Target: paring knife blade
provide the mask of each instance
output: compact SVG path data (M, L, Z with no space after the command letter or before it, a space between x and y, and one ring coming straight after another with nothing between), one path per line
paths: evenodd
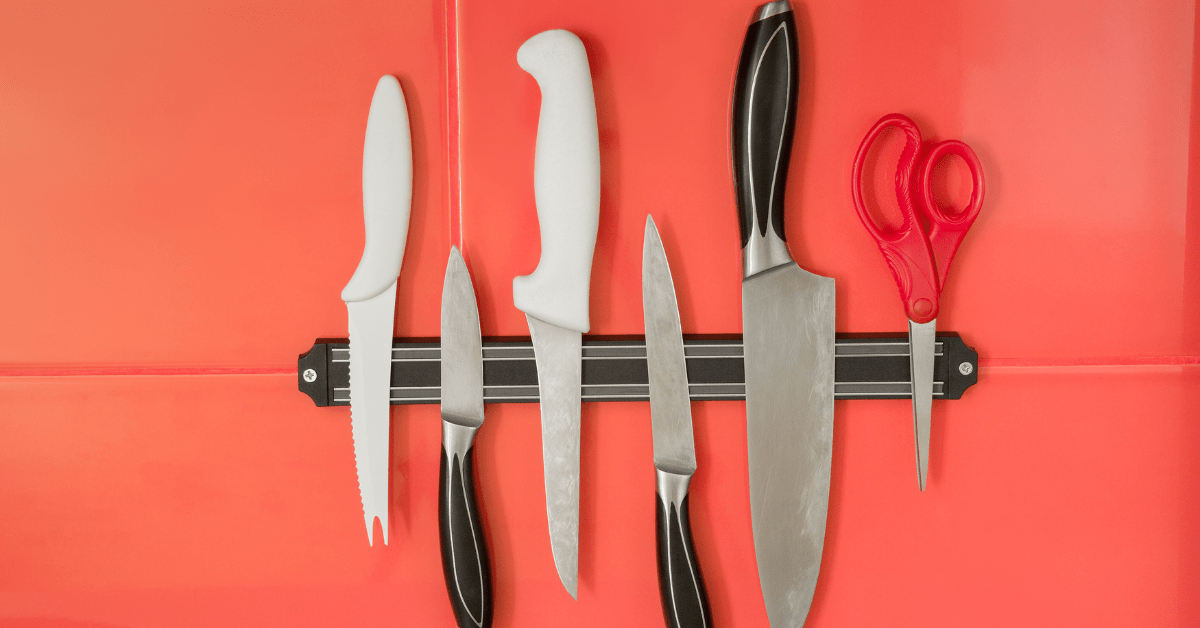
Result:
M348 307L350 363L350 398L355 457L369 545L373 543L373 524L376 517L380 518L384 545L388 538L388 458L390 438L390 388L391 354L397 281L403 257L409 222L412 179L411 141L407 111L400 85L393 76L384 76L378 81L369 112L363 157L363 194L366 240L360 263L341 295Z
M691 534L688 493L688 487L696 466L685 355L680 321L672 278L661 240L652 218L647 216L644 239L642 269L642 291L656 480L656 538L659 585L664 618L669 628L705 628L711 625L711 614Z
M440 360L441 414L443 421L443 436L439 491L439 534L443 570L453 611L459 628L485 628L492 624L493 602L488 549L483 531L474 478L474 437L484 421L482 343L476 299L467 267L458 247L452 247L446 271L442 295Z
M578 551L579 457L582 333L589 331L588 298L591 267L598 225L599 199L599 142L593 90L585 49L578 37L566 30L542 31L525 42L518 51L518 65L536 79L542 94L534 167L535 200L541 233L541 258L534 273L513 279L514 306L526 313L535 354L539 387L547 513L554 561L562 583L573 598L577 596Z
M756 558L768 618L774 628L797 628L805 624L815 592L825 534L831 469L834 386L835 280L806 272L793 262L784 239L783 204L794 125L799 78L795 21L787 0L760 5L747 29L735 81L732 134L734 170L743 248L744 275L742 297L751 511Z

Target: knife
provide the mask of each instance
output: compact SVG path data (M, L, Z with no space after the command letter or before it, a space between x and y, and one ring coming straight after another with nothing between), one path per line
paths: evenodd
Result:
M405 101L398 80L389 74L379 80L371 103L364 146L363 171L363 197L366 240L360 263L341 295L349 310L350 398L355 458L369 544L373 544L373 526L376 516L380 519L385 546L388 538L388 456L389 452L391 351L397 283L407 236L411 200L412 170L410 131Z
M443 435L439 491L439 533L443 571L455 618L460 628L483 628L491 625L493 609L488 550L482 528L475 488L473 439L484 420L482 343L477 306L471 279L463 258L457 247L452 247L446 271L442 296L440 360L441 415L443 420Z
M523 43L517 54L518 65L536 79L542 94L534 163L534 191L541 236L541 258L533 274L513 278L514 306L526 313L535 355L539 389L547 512L553 557L560 579L572 598L577 597L579 480L579 457L582 333L589 331L588 302L590 274L598 225L600 165L596 111L586 52L578 37L564 29L541 32Z
M835 280L804 271L792 259L785 241L784 202L799 80L795 21L788 0L780 0L757 7L746 33L735 79L732 127L734 176L743 254L742 302L751 517L759 576L769 621L774 628L802 626L808 614L816 586L825 533L831 470L834 388Z
M711 614L691 535L688 501L688 487L696 466L683 338L671 274L663 246L652 217L647 215L644 239L642 269L642 292L656 480L656 538L659 585L664 617L669 628L705 628L711 625Z

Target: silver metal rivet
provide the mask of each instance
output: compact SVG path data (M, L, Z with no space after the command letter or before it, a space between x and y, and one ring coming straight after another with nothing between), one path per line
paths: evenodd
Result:
M958 367L959 372L963 375L970 375L973 371L973 365L969 362L962 362Z
M306 382L310 383L314 382L317 378L317 374L314 369L308 368L303 373L303 378ZM967 366L969 374L969 369L970 365L966 363L963 363ZM960 368L961 371L961 365Z

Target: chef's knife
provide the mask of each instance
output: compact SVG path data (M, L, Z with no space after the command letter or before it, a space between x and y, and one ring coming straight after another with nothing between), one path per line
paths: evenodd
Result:
M440 360L441 414L443 421L443 436L439 492L439 532L443 570L454 614L460 628L484 628L491 625L493 609L488 550L482 528L475 491L473 442L477 431L484 421L482 344L477 306L472 283L465 262L457 247L452 247L445 276L442 296Z
M591 80L585 49L577 36L565 30L550 30L531 37L518 49L518 65L537 79L542 95L534 165L534 193L541 234L541 259L533 273L513 279L514 305L526 314L534 349L539 388L545 485L552 552L561 581L572 597L577 597L580 408L582 343L581 334L589 330L588 303L590 274L598 224L599 198L599 154L597 120Z
M373 544L373 523L377 516L381 521L384 545L388 538L388 474L391 354L396 288L407 236L411 198L412 166L409 124L405 101L398 81L393 76L384 76L379 80L371 103L364 146L363 171L363 198L366 239L361 262L340 296L347 304L349 320L350 386L352 429L359 484L369 544Z
M757 565L768 617L773 628L802 627L808 614L816 586L825 533L831 468L834 386L835 307L834 280L805 271L792 260L785 242L784 203L799 80L795 21L788 0L766 3L755 10L746 34L735 79L732 131L734 173L743 251L742 303L751 512Z
M706 628L711 626L711 615L691 535L688 499L688 486L696 467L684 346L673 282L664 249L652 218L647 216L644 240L642 268L642 291L656 479L656 538L660 594L667 628Z

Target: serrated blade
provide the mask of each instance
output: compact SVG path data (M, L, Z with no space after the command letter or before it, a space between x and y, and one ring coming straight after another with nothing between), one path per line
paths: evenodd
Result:
M823 550L831 471L834 387L835 299L834 280L807 272L790 262L747 277L743 282L743 312L751 511L757 564L767 612L773 628L799 628L805 623L814 595Z
M382 525L384 545L388 539L388 455L389 451L391 351L396 287L395 282L382 293L368 300L347 303L349 319L350 390L352 431L360 492L369 544L373 544L373 521L378 516Z
M642 271L642 289L655 467L661 471L688 476L695 472L696 466L685 356L678 307L670 269L660 237L652 218L648 216L644 236Z
M582 336L580 332L562 328L527 314L535 356L539 390L545 486L550 539L556 568L563 584L572 597L577 597L579 511L579 451L582 349Z

